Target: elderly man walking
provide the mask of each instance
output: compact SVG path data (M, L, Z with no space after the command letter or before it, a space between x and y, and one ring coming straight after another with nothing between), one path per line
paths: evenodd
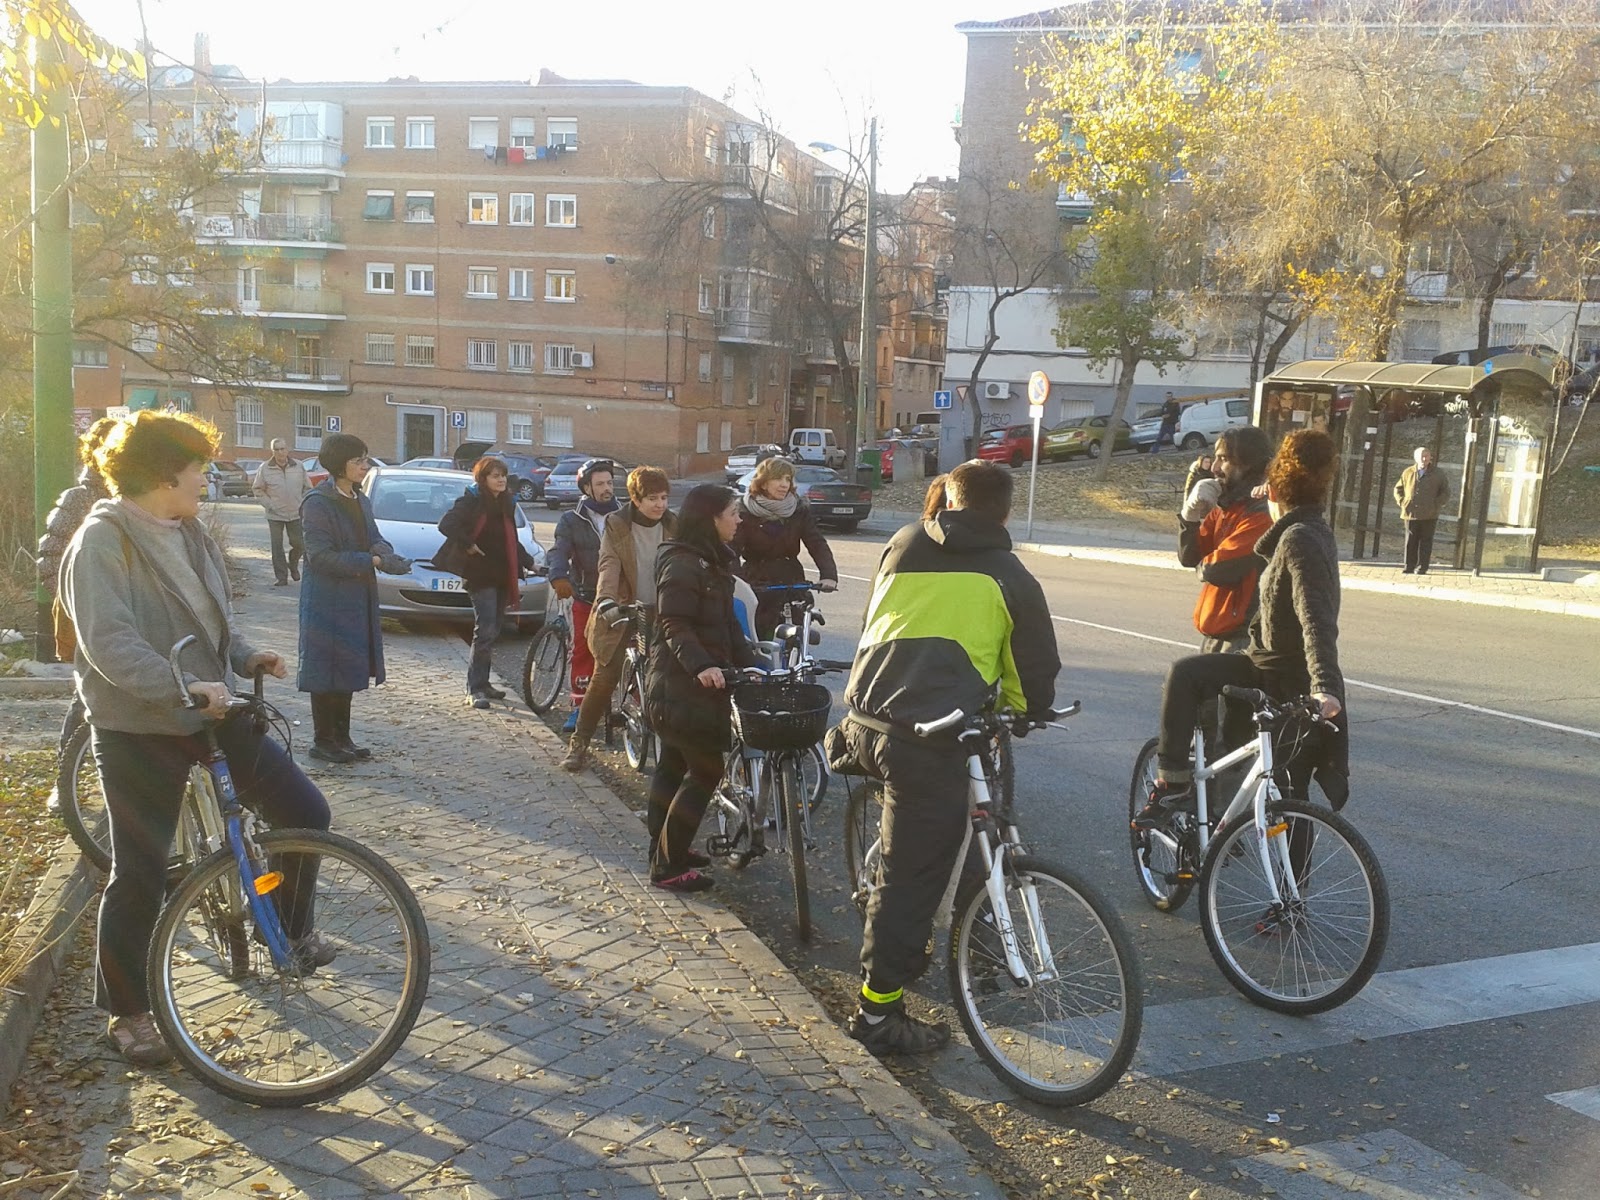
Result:
M1403 471L1394 488L1394 494L1405 529L1405 562L1403 574L1426 575L1430 564L1434 534L1438 518L1449 493L1449 485L1444 473L1436 468L1433 449L1419 446L1414 452L1415 464Z
M276 586L287 586L290 579L300 580L299 565L306 551L300 509L302 499L311 490L305 469L300 463L290 459L285 441L277 437L271 441L272 456L258 468L253 480L253 492L262 499L271 537L271 554ZM285 556L285 536L290 548Z

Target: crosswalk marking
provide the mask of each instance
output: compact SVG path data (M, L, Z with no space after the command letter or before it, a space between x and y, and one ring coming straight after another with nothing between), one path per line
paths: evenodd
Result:
M1569 1108L1582 1115L1600 1121L1600 1086L1586 1088L1554 1094L1545 1097L1549 1100Z
M1235 1167L1267 1186L1285 1200L1348 1200L1352 1193L1375 1200L1521 1200L1520 1194L1493 1178L1474 1171L1423 1144L1388 1128L1366 1135L1274 1151L1236 1160Z
M1232 995L1147 1007L1140 1050L1133 1066L1141 1073L1160 1076L1251 1061L1275 1054L1298 1054L1326 1047L1600 1001L1600 942L1381 973L1360 994L1341 1008L1310 1018L1288 1017L1255 1007Z

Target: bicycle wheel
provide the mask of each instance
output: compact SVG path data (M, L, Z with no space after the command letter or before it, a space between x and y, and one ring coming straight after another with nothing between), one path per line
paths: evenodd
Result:
M991 900L983 882L967 882L957 898L948 959L950 985L959 1017L972 1045L992 1071L1015 1091L1045 1104L1064 1106L1087 1103L1112 1088L1127 1068L1138 1043L1142 1024L1142 981L1135 951L1120 921L1098 893L1052 863L1019 855L1006 872L1006 897L1021 954L1035 981L1026 985L1014 980L1007 967ZM1028 913L1033 904L1037 928Z
M641 773L646 770L654 738L645 718L641 675L635 670L630 670L620 706L621 710L623 746L626 758L630 766Z
M524 661L522 681L524 698L530 710L542 715L551 709L562 692L567 675L569 659L569 631L563 622L552 622L545 625L530 644Z
M1194 883L1195 868L1184 845L1193 835L1193 821L1189 813L1178 814L1163 828L1149 832L1130 829L1130 844L1135 870L1146 900L1157 910L1169 912L1177 910L1186 902ZM1147 803L1156 779L1156 738L1145 742L1137 757L1129 792L1128 810L1130 821Z
M97 766L92 752L91 729L87 723L80 723L73 731L63 747L58 760L57 792L61 817L70 835L85 857L100 871L109 871L111 864L110 823Z
M278 969L262 943L250 939L251 968L242 979L232 979L209 934L204 897L238 875L230 851L220 851L195 868L163 909L152 937L149 972L155 1020L178 1059L203 1083L232 1098L264 1107L292 1107L329 1100L357 1086L382 1067L406 1039L426 997L430 958L428 931L421 909L408 886L387 862L358 843L333 833L284 829L263 834L257 839L276 869L292 876L313 863L315 929L338 956L329 964L304 969L293 963Z
M716 851L727 856L730 866L737 870L743 869L755 858L765 853L764 832L750 820L754 782L750 761L737 744L727 756L724 774L712 798L711 805L717 828Z
M250 971L250 953L248 937L248 906L236 871L218 878L196 901L196 911L207 936L207 945L215 953L217 963L225 964L227 979L240 979ZM199 864L207 860L213 852L206 814L217 812L211 793L196 780L196 773L204 774L204 768L193 767L182 803L174 857L168 868L168 892L174 893ZM215 844L220 849L226 842L218 821Z
M797 934L802 941L811 938L811 916L809 904L805 834L807 796L801 789L797 753L785 752L767 758L766 767L769 788L775 779L777 790L768 792L775 812L779 812L786 832L794 893Z
M815 744L800 753L797 762L800 791L805 800L808 819L815 814L825 800L830 778L825 755L819 743Z
M1211 842L1201 876L1201 924L1212 956L1227 980L1251 1002L1281 1012L1308 1016L1337 1007L1359 992L1376 970L1386 945L1390 918L1388 889L1373 851L1348 820L1301 801L1282 800L1268 811L1268 851L1280 895L1285 891L1291 872L1298 884L1299 901L1280 904L1275 900L1251 822L1239 822Z
M881 861L880 829L883 808L881 783L870 778L858 777L851 779L845 819L844 846L851 901L859 916L864 919L872 891L875 886Z

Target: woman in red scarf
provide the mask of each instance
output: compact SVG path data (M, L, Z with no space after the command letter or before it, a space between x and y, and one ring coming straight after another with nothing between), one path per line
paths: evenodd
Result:
M508 468L504 460L484 456L473 467L474 482L438 524L447 541L434 561L461 575L473 604L475 620L467 679L468 702L476 709L489 709L491 700L503 699L505 693L489 684L490 650L501 629L505 612L516 607L519 597L518 581L524 570L533 570L537 564L518 541L515 523L515 499L508 491Z

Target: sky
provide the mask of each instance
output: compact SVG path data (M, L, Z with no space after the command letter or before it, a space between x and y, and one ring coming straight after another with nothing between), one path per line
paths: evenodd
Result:
M533 80L543 67L569 78L623 78L650 85L691 87L754 117L763 108L783 135L802 146L818 140L862 150L868 116L879 118L879 187L900 191L922 177L956 174L957 150L950 126L962 99L966 41L953 27L963 21L1000 19L1046 6L1023 0L812 0L796 5L709 0L643 3L638 0L595 0L565 4L548 0L391 0L379 5L340 0L279 0L250 4L191 0L75 0L78 11L99 35L128 48L140 37L140 7L158 57L191 62L195 33L209 33L213 63L232 63L252 79L309 81L376 80L414 75L423 80Z

